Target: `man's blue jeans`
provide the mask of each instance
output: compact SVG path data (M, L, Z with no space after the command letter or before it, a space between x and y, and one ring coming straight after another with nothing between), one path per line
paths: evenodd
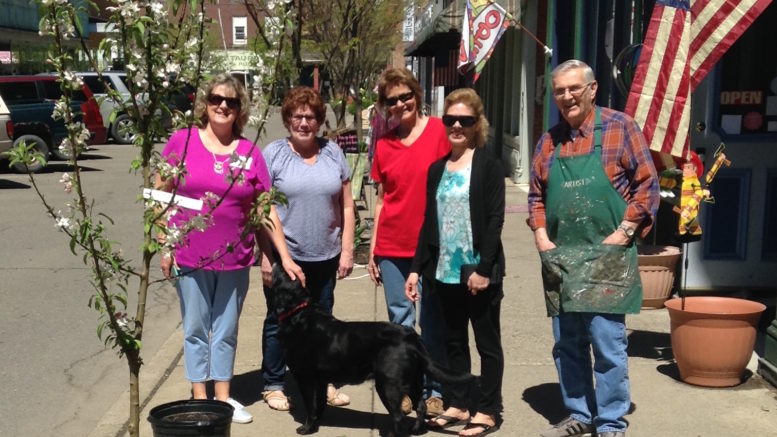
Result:
M555 342L553 354L559 377L563 401L571 416L576 420L595 425L598 434L609 431L625 431L627 424L623 418L630 408L630 397L628 373L627 341L624 314L576 313L565 313L553 318L553 330ZM594 362L592 367L591 358L591 350L593 350Z
M415 305L404 295L405 283L408 276L412 258L399 258L379 257L377 261L379 266L386 298L389 321L415 330ZM419 287L421 292L419 324L421 328L421 337L432 359L440 365L447 366L447 359L444 343L444 322L438 296L432 291L430 286L423 286L419 281ZM427 379L424 390L424 399L433 396L442 398L440 382Z

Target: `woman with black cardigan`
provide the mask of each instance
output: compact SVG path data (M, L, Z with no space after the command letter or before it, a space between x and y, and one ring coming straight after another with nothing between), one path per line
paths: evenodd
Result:
M481 361L480 393L473 395L468 385L445 387L446 412L426 422L431 429L441 429L466 423L459 436L480 436L496 431L501 424L502 400L501 389L504 364L500 330L500 306L503 295L502 283L505 261L501 240L505 206L505 184L501 163L483 149L487 135L488 125L481 100L471 88L455 90L445 99L443 120L452 149L450 154L431 165L428 173L426 210L417 248L406 284L406 297L417 302L419 275L423 274L425 283L433 282L443 310L446 347L449 367L453 370L471 372L468 325L472 324L474 335ZM474 408L475 415L470 415L470 407Z

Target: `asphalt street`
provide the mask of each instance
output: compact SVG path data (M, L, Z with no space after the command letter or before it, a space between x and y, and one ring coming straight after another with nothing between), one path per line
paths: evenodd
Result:
M69 238L56 229L53 220L45 214L43 207L26 175L13 174L4 169L0 173L0 260L0 303L0 373L5 387L0 393L0 436L64 435L84 435L94 427L107 408L127 386L127 367L114 351L105 348L97 337L98 313L87 305L93 290L90 284L91 272L79 256L74 256L68 248ZM110 144L95 147L83 156L85 190L95 201L95 210L103 211L115 221L109 232L128 258L138 261L142 229L142 208L137 199L142 181L140 177L127 170L136 153L133 147ZM180 322L177 296L167 285L156 283L150 289L143 356L150 358ZM38 187L55 210L64 210L74 195L65 193L59 179L68 168L64 162L52 162L46 171L35 176ZM130 283L129 313L135 313L136 281Z

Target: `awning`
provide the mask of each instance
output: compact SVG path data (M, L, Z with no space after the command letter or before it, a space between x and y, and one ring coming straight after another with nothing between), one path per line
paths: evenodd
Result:
M461 28L464 17L466 13L466 0L454 0L436 15L427 26L420 30L414 42L404 49L405 56L432 56L442 49L458 46L461 38Z

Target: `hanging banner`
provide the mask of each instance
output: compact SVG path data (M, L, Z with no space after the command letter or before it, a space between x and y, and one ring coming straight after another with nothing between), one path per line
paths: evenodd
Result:
M480 74L505 30L509 25L508 14L499 4L486 0L467 0L467 12L464 17L462 28L462 38L457 69L463 75L473 71L473 83L477 80Z

